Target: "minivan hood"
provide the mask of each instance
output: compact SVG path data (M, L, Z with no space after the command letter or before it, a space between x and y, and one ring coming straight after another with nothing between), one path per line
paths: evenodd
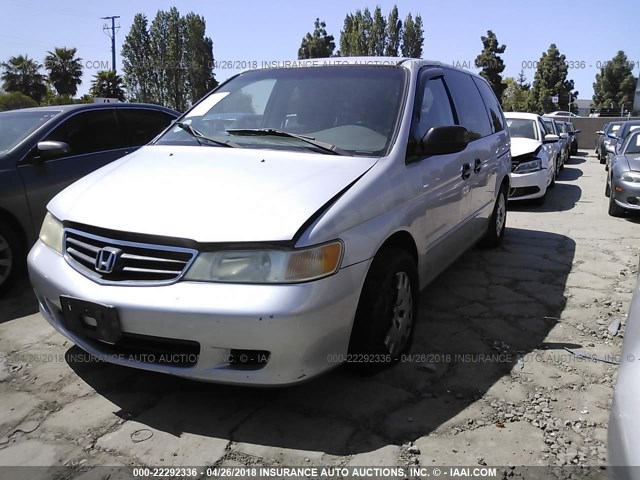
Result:
M519 137L511 137L511 153L512 157L516 157L522 155L534 152L541 147L542 143L538 140L531 139Z
M64 190L49 203L48 209L59 219L113 230L191 239L200 242L250 242L291 240L305 221L342 190L361 176L376 163L377 158L338 156L303 152L247 149L200 146L147 146L81 179Z

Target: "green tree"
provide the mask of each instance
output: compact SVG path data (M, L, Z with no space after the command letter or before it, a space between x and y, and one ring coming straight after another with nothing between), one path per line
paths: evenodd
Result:
M3 89L7 92L19 92L30 97L38 103L42 100L47 91L45 75L40 73L41 65L27 56L20 55L12 57L6 62L0 63L0 66L5 70L0 77L3 83Z
M7 93L0 93L0 111L5 111L23 108L33 107L37 107L38 103L30 97L20 92L11 92Z
M172 7L167 11L159 10L150 25L142 14L138 14L126 39L122 52L127 85L130 98L161 104L183 111L217 85L213 72L214 60L212 39L205 36L206 25L204 18L192 12L182 17L176 7Z
M556 110L569 110L569 104L573 99L577 98L578 92L573 92L574 86L573 80L567 80L568 68L565 55L560 53L556 45L552 43L547 51L543 53L538 63L531 90L530 103L530 109L539 113L547 113ZM554 104L553 99L554 95L558 97L558 102Z
M51 84L59 95L65 95L73 97L77 92L78 87L82 82L82 68L81 59L76 56L77 48L55 48L53 52L49 51L45 59L44 65L49 73L48 77Z
M122 101L126 98L125 97L122 78L112 70L100 71L93 77L92 86L90 90L91 94L96 97L116 98Z
M121 52L124 75L124 79L129 99L133 101L142 102L152 102L154 99L151 94L152 86L152 60L147 17L141 13L137 13L134 17L130 31L125 38Z
M331 57L332 56L336 46L333 35L328 35L326 28L326 23L318 18L315 19L314 26L314 31L311 33L307 33L302 39L300 48L298 50L298 59L321 58Z
M504 80L505 87L501 99L502 106L505 111L525 112L528 111L529 106L530 84L526 83L526 78L523 71L521 71L517 78L507 77Z
M398 56L399 52L404 56L421 58L424 40L423 22L419 14L414 18L410 12L407 16L404 23L400 21L397 6L394 6L386 19L382 16L382 12L378 6L372 15L369 9L359 10L352 14L347 14L341 31L339 56L378 56L383 55Z
M387 20L386 36L385 55L394 57L398 57L401 41L401 36L403 28L402 22L399 18L398 7L394 5L389 14Z
M502 80L502 73L506 67L500 55L504 53L506 49L506 45L499 45L496 35L489 29L486 36L481 36L483 47L482 52L475 58L475 66L481 69L480 74L489 84L493 90L497 98L501 99L504 91L507 85Z
M616 108L625 108L629 110L632 108L635 96L636 80L633 75L632 64L630 64L624 51L618 51L611 61L607 62L596 76L595 82L593 83L594 93L593 98L594 104L594 108L611 108L611 104Z
M401 48L403 57L417 58L421 58L424 40L424 35L421 15L416 15L415 20L414 20L410 12L405 19L402 37L402 46Z

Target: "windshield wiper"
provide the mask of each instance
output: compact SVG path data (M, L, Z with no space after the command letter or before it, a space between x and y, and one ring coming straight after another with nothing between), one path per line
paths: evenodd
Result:
M194 137L198 143L198 144L203 145L202 141L210 142L220 146L233 148L235 146L227 142L224 142L213 139L206 136L194 128L189 124L181 122L176 122L175 125L182 129Z
M253 129L227 129L226 132L231 135L254 135L258 136L262 135L267 136L275 136L287 138L294 138L306 143L314 146L325 152L336 155L349 155L347 152L331 144L315 140L314 137L305 136L292 133L277 129L269 128L257 128Z

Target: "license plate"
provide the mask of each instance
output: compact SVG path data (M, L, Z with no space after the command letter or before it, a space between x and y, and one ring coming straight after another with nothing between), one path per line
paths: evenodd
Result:
M110 344L114 344L122 337L117 311L114 307L95 303L67 296L61 296L60 298L63 314L63 320L66 328L72 332L97 340Z

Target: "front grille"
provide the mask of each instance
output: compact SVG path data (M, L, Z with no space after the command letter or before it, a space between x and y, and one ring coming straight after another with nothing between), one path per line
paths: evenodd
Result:
M143 243L112 239L69 228L65 230L64 249L68 263L81 273L101 283L126 284L153 284L170 283L179 279L188 268L197 254L196 250L186 248ZM115 260L111 271L97 271L97 259L103 248L115 253Z

